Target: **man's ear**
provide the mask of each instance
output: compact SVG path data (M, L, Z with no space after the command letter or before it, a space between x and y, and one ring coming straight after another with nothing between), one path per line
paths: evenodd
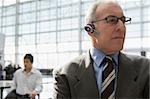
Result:
M92 35L93 37L95 33L88 32L88 35L92 37Z
M84 27L84 28L87 33L91 32L89 33L93 33L95 29L95 27L93 23L90 23L85 26Z
M97 33L93 32L94 33L88 32L88 34L91 38L96 39L97 39Z

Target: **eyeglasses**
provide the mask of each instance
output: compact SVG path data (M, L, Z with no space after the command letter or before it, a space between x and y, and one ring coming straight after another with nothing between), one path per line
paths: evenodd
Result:
M114 16L110 15L112 16L108 16L105 18L100 20L92 21L92 23L93 23L105 20L107 23L112 24L117 24L120 19L123 23L124 24L129 22L130 23L131 23L131 19L132 18L123 16L119 18L116 16Z

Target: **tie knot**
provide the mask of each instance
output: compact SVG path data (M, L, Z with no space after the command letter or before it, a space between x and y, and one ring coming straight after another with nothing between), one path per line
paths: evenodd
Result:
M105 59L106 62L111 62L109 61L113 62L113 60L111 56L106 56Z

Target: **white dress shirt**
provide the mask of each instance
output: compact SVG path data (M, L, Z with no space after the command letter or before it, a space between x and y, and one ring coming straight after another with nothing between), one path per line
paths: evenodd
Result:
M27 73L22 69L17 70L14 74L13 83L11 87L11 90L16 89L16 92L21 95L29 94L33 91L35 90L38 94L39 93L41 92L43 88L42 83L42 74L36 69L32 67L31 71L28 73Z

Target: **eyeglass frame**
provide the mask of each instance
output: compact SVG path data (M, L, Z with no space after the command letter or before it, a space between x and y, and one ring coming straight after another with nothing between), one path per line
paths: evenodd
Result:
M124 25L126 22L130 22L131 24L131 19L132 18L123 16L119 18L119 17L111 15L108 16L103 19L98 20L94 21L91 22L94 23L101 21L105 21L104 20L108 23L113 24L117 24L120 19L123 23ZM115 23L111 22L113 23L109 22L111 20L108 20L109 17L114 18L116 18L116 22ZM124 19L124 20L123 21L123 19Z

